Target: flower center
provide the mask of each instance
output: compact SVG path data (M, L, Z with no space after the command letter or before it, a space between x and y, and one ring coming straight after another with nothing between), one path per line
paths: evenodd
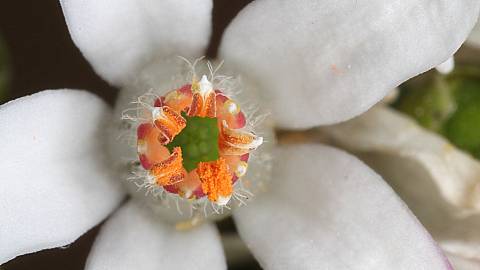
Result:
M246 129L246 117L237 104L220 89L214 89L212 84L204 74L199 82L193 77L192 84L186 84L179 88L171 91L149 103L142 100L138 102L142 107L138 114L143 116L137 128L137 149L139 161L145 172L146 180L151 188L187 199L197 201L205 198L211 202L221 206L227 205L235 192L235 185L239 178L245 175L248 167L249 154L263 143L263 138Z
M183 113L182 116L186 121L186 127L173 139L174 140L165 146L172 152L176 146L182 148L183 158L183 166L188 173L197 168L198 164L201 162L216 161L219 157L219 148L218 146L219 132L217 124L217 118L197 117L190 117Z

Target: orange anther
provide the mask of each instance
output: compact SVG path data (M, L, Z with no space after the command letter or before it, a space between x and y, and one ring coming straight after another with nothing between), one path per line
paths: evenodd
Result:
M192 102L188 113L189 116L198 116L201 112L203 105L203 99L200 93L197 93L193 94Z
M155 164L150 171L153 176L155 177L157 184L162 186L167 185L171 185L179 182L184 179L185 175L182 163L183 159L182 158L182 152L180 147L173 148L173 153L165 160Z
M183 117L168 106L164 106L159 108L155 116L154 122L156 127L160 130L161 134L158 139L161 143L165 145L172 141L174 137L180 133L182 129L186 127L186 121Z
M203 192L207 195L210 201L217 202L220 197L225 198L229 198L231 195L233 190L232 183L232 175L229 173L227 164L224 158L220 158L216 161L204 162L200 162L198 165L197 172L199 176L200 180L202 184L202 188Z
M200 93L197 93L193 94L192 102L188 114L189 116L208 117L212 118L216 116L216 100L215 95L216 95L214 91L209 92L204 98Z
M211 91L207 96L205 100L203 111L202 113L203 113L205 117L210 117L212 118L216 116L216 95L214 91Z
M252 133L235 129L231 129L227 126L225 121L221 126L219 144L220 150L222 154L229 155L240 155L245 154L252 150L256 149L263 142L263 138L257 136Z

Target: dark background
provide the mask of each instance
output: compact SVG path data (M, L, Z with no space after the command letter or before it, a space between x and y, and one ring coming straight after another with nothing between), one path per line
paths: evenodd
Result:
M84 89L96 93L112 105L118 90L110 86L95 74L89 64L83 57L70 38L59 3L54 0L34 0L12 1L3 1L0 5L0 33L3 37L9 52L12 75L7 100L13 99L47 89L67 88ZM61 269L83 269L84 263L99 226L98 226L66 248L49 250L20 256L2 266L2 270L13 270L34 269L39 270L48 269L52 270ZM211 57L215 56L224 28L239 11L252 0L214 0L213 21L213 33L207 55ZM222 230L229 230L233 225L228 221L221 224ZM256 265L248 265L241 268L255 269Z

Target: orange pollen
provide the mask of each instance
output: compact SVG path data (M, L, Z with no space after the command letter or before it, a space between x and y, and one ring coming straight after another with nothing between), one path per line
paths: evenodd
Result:
M193 94L192 102L190 106L190 109L188 113L189 116L197 116L201 111L203 100L200 94L198 93L194 93L196 94Z
M156 126L160 131L162 135L159 141L163 144L167 144L172 141L174 137L180 133L182 129L186 127L186 121L183 117L168 106L164 106L160 108L161 112L161 116L157 117L154 121Z
M214 91L212 91L205 97L204 97L199 93L194 93L193 96L192 101L189 112L188 113L189 116L208 117L212 118L217 116L216 115L216 95Z
M182 152L180 147L176 147L171 155L165 160L155 164L150 171L155 178L157 184L162 186L175 184L183 180L185 175L182 163L183 159L182 158Z
M211 92L207 97L205 101L204 112L203 112L206 117L212 117L212 118L216 116L216 95L214 91L211 91Z
M247 145L251 143L256 139L256 135L246 132L238 131L227 127L222 125L221 132L222 139L226 142L232 145L240 146L243 145Z
M200 162L198 165L197 172L199 176L204 193L208 195L209 200L216 202L220 196L227 197L231 195L233 191L232 182L232 175L229 173L227 164L225 159L222 157L215 161L205 162Z

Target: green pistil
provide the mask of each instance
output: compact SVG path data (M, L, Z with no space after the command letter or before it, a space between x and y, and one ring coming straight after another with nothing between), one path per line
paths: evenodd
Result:
M454 72L447 76L440 75L433 72L423 76L423 78L414 80L402 86L401 96L394 106L401 111L405 112L417 120L419 124L446 137L456 146L470 153L480 159L480 69L472 67L464 67L462 68L457 68Z
M184 114L183 115L187 123L185 128L176 136L172 142L166 145L166 146L171 152L174 147L181 147L183 159L183 167L189 172L197 168L198 163L217 160L219 157L219 153L218 142L219 132L217 124L217 118L197 117L189 117Z

